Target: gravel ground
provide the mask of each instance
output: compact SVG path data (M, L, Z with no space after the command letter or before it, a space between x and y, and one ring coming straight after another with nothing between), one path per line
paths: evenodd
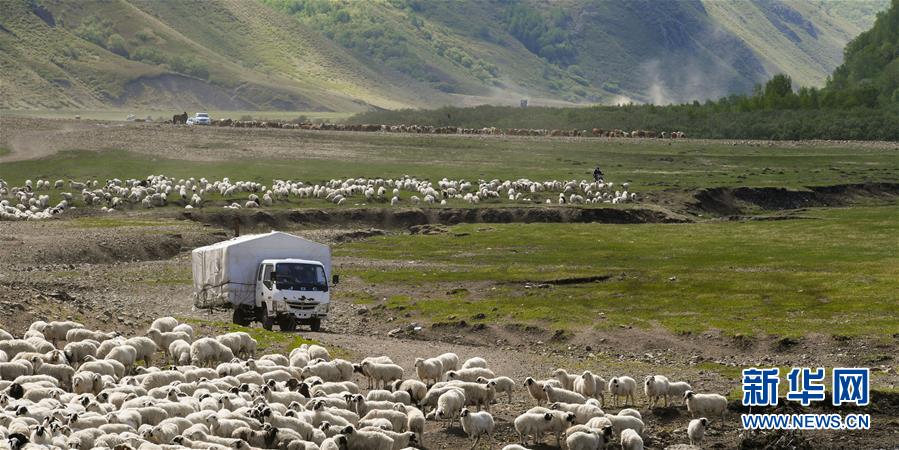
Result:
M728 393L739 386L732 373L745 366L801 366L813 362L826 367L858 365L862 355L894 355L898 347L896 339L838 341L814 335L795 342L732 338L713 331L700 335L675 335L665 330L635 330L623 325L611 332L585 331L570 335L556 335L539 327L523 328L497 324L481 328L463 324L435 327L423 323L420 332L406 331L415 325L403 311L387 310L376 303L359 306L340 292L366 291L376 299L393 295L408 295L423 299L450 286L369 286L356 279L346 278L336 290L333 312L322 333L300 332L305 336L339 348L356 360L368 355L388 355L412 374L413 358L453 351L463 358L480 355L488 360L495 373L512 377L519 383L526 377L547 378L555 366L577 371L588 369L605 377L627 374L639 380L648 374L663 373L674 379L688 380L698 391ZM0 222L0 327L20 334L32 320L77 319L90 327L140 333L153 318L166 315L202 320L229 321L229 311L196 311L191 304L189 249L227 238L226 231L192 222L162 220L158 226L126 226L111 228L85 228L70 220L54 220L43 222ZM876 398L874 407L864 411L874 415L873 432L807 433L782 439L794 444L769 448L895 448L899 440L899 397ZM683 407L647 411L642 394L636 398L647 422L649 449L686 443L685 428L690 417ZM709 448L734 448L744 441L744 448L764 448L773 435L743 436L737 426L739 412L731 410L725 420L714 424L706 442ZM503 400L492 409L498 423L497 442L515 442L511 420L534 404L520 388L509 405ZM460 429L445 430L430 421L425 439L428 448L455 449L468 445ZM318 241L334 242L355 231L337 228L296 231ZM894 366L875 364L877 386L895 389L897 378ZM401 263L336 258L336 271L352 267L385 267ZM466 286L473 293L490 287L483 282Z

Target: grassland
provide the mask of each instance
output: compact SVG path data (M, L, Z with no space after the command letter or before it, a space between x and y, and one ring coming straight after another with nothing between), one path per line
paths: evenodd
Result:
M642 327L661 325L672 331L698 333L714 327L732 333L796 336L812 331L843 335L889 335L899 331L894 313L899 303L899 256L895 251L899 238L895 224L899 206L808 210L804 220L635 225L557 224L458 225L447 235L379 237L339 247L337 255L398 261L416 261L407 268L359 270L355 273L366 282L383 285L443 286L481 281L493 283L486 292L437 295L433 298L398 296L388 299L387 307L413 308L426 321L445 321L450 315L470 321L478 313L485 322L537 323L557 328L597 327L601 329L626 324ZM541 283L564 278L609 275L608 281L525 289L525 282Z
M17 110L0 110L0 116L9 116L60 119L72 119L77 116L86 119L110 121L125 121L128 116L133 114L136 118L143 119L149 117L154 119L163 118L171 121L171 116L178 111L171 109L164 110L140 108L133 109L61 109L45 110L39 109ZM352 113L340 112L308 111L271 111L227 110L213 110L207 111L213 119L222 118L231 118L236 120L248 116L255 120L268 120L291 121L303 116L310 121L323 121L336 122L347 118ZM192 115L194 111L187 111Z

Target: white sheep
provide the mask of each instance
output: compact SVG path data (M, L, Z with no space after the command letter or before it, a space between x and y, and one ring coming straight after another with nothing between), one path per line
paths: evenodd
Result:
M643 421L639 418L628 415L616 415L606 414L605 417L611 423L614 433L620 435L623 430L629 429L633 429L639 434L641 434L644 427Z
M401 391L408 392L415 403L419 402L427 396L428 389L426 384L420 381L419 380L408 380L398 380L391 384L392 391Z
M477 383L486 384L493 382L496 394L506 393L508 402L511 404L512 400L512 396L515 384L514 380L508 377L500 376L490 379L480 377L477 379Z
M692 390L691 385L686 382L669 382L668 389L668 394L671 399L677 399L682 405L684 400L684 394L688 391Z
M191 339L187 342L192 342L194 338L195 334L194 330L192 326L188 324L179 324L173 328L171 332L182 332L187 334Z
M179 321L172 317L163 317L154 320L150 326L150 329L155 329L161 332L171 332L175 327L179 325Z
M528 391L529 395L535 400L536 400L538 405L543 404L547 401L546 394L543 389L547 385L552 385L561 388L561 383L554 379L552 380L548 380L538 381L531 377L525 379L524 385Z
M474 449L480 441L482 435L487 435L490 442L489 446L492 447L493 437L493 433L495 425L493 417L490 413L485 411L477 412L470 412L467 408L463 408L460 413L460 421L463 431L468 435L469 439L473 440L472 449Z
M433 380L434 383L438 382L442 376L444 372L441 359L435 358L428 358L430 359L417 358L414 363L414 367L417 375L421 381L427 383Z
M452 389L440 395L437 401L437 408L435 411L435 418L439 420L443 419L447 421L444 427L450 427L455 421L455 419L461 411L465 404L466 399L464 393L457 389Z
M609 382L609 393L613 396L614 404L617 408L618 404L618 399L621 395L625 397L625 405L628 404L628 398L632 402L629 404L634 404L634 397L636 390L636 382L633 378L626 376L612 378Z
M393 446L393 439L386 435L375 431L357 430L352 426L348 426L340 432L346 439L346 446L347 450L392 450Z
M455 353L447 352L436 357L441 361L442 369L445 373L452 370L457 370L459 366L459 357Z
M664 398L665 407L668 406L669 380L665 376L659 375L646 376L644 383L644 392L647 398L647 405L649 409L658 404L659 399Z
M562 388L569 391L574 390L574 381L579 377L576 375L572 375L567 373L565 369L560 368L555 370L551 375L558 380L561 384Z
M216 340L211 338L202 338L195 341L191 344L191 360L192 364L202 367L208 367L214 364L231 360L234 356L230 349Z
M484 358L480 357L474 357L470 358L464 362L461 368L463 369L474 368L488 368L487 362Z
M468 369L450 370L445 373L446 380L454 380L470 382L476 382L477 378L481 377L488 378L494 378L495 374L492 370L484 368L466 368Z
M575 415L575 422L581 424L586 424L591 419L595 417L602 417L606 413L599 407L594 405L571 403L556 402L550 405L550 410L557 410L572 413Z
M533 435L535 445L538 444L545 432L552 432L556 438L556 446L561 447L561 434L574 420L573 414L556 411L546 411L548 412L537 413L527 412L516 417L513 423L518 434L522 445L528 445L528 440L529 436Z
M590 429L590 430L570 432L566 432L566 445L569 450L596 450L605 449L608 442L609 437L601 430ZM611 429L607 427L609 434L611 433Z
M407 425L406 429L415 433L418 435L418 443L423 446L424 445L423 438L426 422L424 414L418 408L401 404L395 404L394 409L407 415Z
M187 342L182 340L178 340L171 343L168 348L168 353L174 364L183 365L189 365L191 360L190 350L191 352L191 345Z
M587 369L573 381L573 390L587 398L600 399L600 407L604 402L604 391L606 384L605 380L595 375Z
M688 390L684 395L684 400L692 417L701 416L720 416L723 418L727 408L727 400L724 396L717 394L698 394Z
M156 344L150 338L143 336L135 336L125 340L125 344L133 347L136 351L135 361L144 361L145 367L150 367L152 364L153 357L158 348Z
M366 361L362 365L364 371L369 374L373 381L376 388L378 387L383 388L389 383L395 380L402 379L404 374L404 369L400 366L395 364L379 363L375 363L370 361Z
M620 439L622 450L643 450L644 446L643 440L638 432L632 429L626 429L621 432Z
M543 389L546 395L548 402L553 403L559 402L566 403L577 403L581 404L585 403L587 399L582 395L572 391L561 388L557 388L547 384Z
M705 430L709 422L707 418L703 417L698 419L692 419L689 423L687 430L688 437L691 445L693 445L701 447L704 436Z
M129 373L136 361L137 351L132 345L122 344L121 345L114 347L104 359L117 361L123 365L126 373Z

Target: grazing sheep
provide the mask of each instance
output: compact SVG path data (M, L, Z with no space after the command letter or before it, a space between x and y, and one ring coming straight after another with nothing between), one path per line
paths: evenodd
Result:
M480 440L482 435L486 435L490 441L489 447L492 447L493 437L493 432L495 425L493 417L490 413L485 411L479 412L470 412L467 408L463 408L460 413L460 421L464 432L468 435L469 439L473 440L472 449L476 447Z
M193 341L195 335L194 330L192 326L188 324L180 324L172 329L172 332L179 332L186 333L190 337L189 343Z
M550 405L550 410L557 410L572 413L575 415L575 423L586 424L591 419L595 417L601 417L605 414L600 407L593 405L556 402Z
M450 427L455 421L455 419L461 411L466 401L464 393L457 389L452 389L440 395L437 401L437 408L435 412L435 418L439 420L443 419L448 420L444 427Z
M692 419L689 423L687 430L687 433L690 441L690 445L693 445L701 447L704 436L705 430L709 422L707 418L703 417L698 419Z
M701 416L721 416L723 419L727 408L727 400L724 396L717 394L698 394L688 390L684 395L684 400L687 406L688 411L691 413L691 417L696 417L697 414Z
M163 332L171 332L175 327L179 325L178 320L172 317L163 317L154 320L150 326L150 329L154 329Z
M564 403L577 403L581 404L585 403L587 399L582 395L572 391L561 388L557 388L550 385L545 385L543 389L546 395L547 400L551 403L561 402Z
M561 434L574 420L573 414L556 411L550 411L542 413L535 413L527 412L516 417L513 423L518 434L522 445L528 445L528 437L533 435L535 445L538 444L545 432L552 432L556 438L556 446L561 447Z
M444 372L441 359L435 358L431 358L427 359L417 358L414 363L417 375L421 381L427 383L433 380L434 384L438 382L442 376Z
M191 350L191 345L187 342L182 340L178 340L171 343L168 348L168 354L174 364L185 366L190 364L191 358L190 352Z
M230 349L216 340L211 338L202 338L192 342L190 351L192 364L201 367L210 367L214 364L229 361L235 357Z
M393 446L393 439L386 435L375 431L357 430L352 426L348 426L343 429L341 433L346 439L346 446L347 450L392 450Z
M53 321L48 323L42 331L46 339L56 345L60 342L66 340L66 337L69 330L79 328L84 328L82 324L71 321Z
M567 432L566 443L568 450L600 450L605 448L611 437L611 428L608 427L601 430L591 429L588 431Z
M626 429L621 432L620 439L622 450L643 450L644 446L643 440L637 431L630 429Z
M150 338L143 336L137 336L126 339L125 344L131 346L136 350L135 361L144 361L145 367L150 367L152 364L153 356L157 350L157 345Z
M420 381L416 380L396 380L391 386L393 391L404 391L409 393L413 402L417 403L424 399L428 392L427 385Z
M480 357L474 357L470 358L464 362L461 368L463 369L474 368L488 368L488 365L485 359Z
M630 405L635 403L634 397L636 389L636 383L633 378L626 376L612 378L609 382L609 393L613 396L614 404L617 408L618 404L618 399L621 395L625 397L625 404L626 406L629 398L631 402Z
M488 378L494 378L495 374L492 370L484 368L467 368L469 369L452 370L445 372L446 380L454 380L470 382L476 382L477 378L481 377Z
M644 427L644 423L641 419L628 415L616 415L606 414L605 417L611 423L614 433L620 435L623 430L629 429L633 429L639 434L641 434Z
M130 373L131 369L135 365L137 354L137 350L133 347L126 344L122 344L112 349L104 359L116 361L123 365L126 373Z
M660 398L664 397L664 403L666 408L668 405L669 381L666 376L658 375L651 376L647 376L644 382L644 392L647 398L647 405L650 409L657 404Z
M424 445L423 439L423 435L425 428L426 420L424 414L417 408L400 404L396 404L394 409L407 415L407 425L406 429L415 433L418 435L418 442L420 445Z
M604 402L604 396L603 392L606 384L605 380L595 375L588 370L577 377L574 381L572 390L588 398L600 399L600 407Z

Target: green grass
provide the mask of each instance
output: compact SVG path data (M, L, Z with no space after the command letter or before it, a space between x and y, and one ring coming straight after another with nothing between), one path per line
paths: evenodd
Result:
M809 210L810 220L628 225L577 224L525 224L491 225L486 232L483 225L458 225L451 231L469 235L403 236L378 237L337 247L336 255L415 262L407 269L375 269L353 271L367 283L427 287L442 283L466 281L494 281L490 289L466 300L438 294L430 298L391 297L387 306L412 308L425 320L442 321L452 314L463 320L483 312L489 322L533 322L557 328L597 327L601 329L626 324L643 327L661 325L673 331L698 333L713 327L732 334L797 336L820 331L845 335L888 335L899 332L899 324L894 320L899 288L899 232L895 225L899 206ZM524 289L524 282L607 274L613 277L607 281L585 284L557 285L550 289Z
M13 116L58 119L72 119L78 116L82 119L91 120L125 121L128 115L133 114L139 119L144 119L149 116L155 120L160 117L170 120L175 111L171 109L160 110L137 107L130 109L64 109L44 110L40 109L20 110L0 110L0 116ZM344 112L302 111L274 111L266 110L258 111L236 110L225 111L219 110L202 110L209 113L213 119L224 118L240 119L245 116L250 116L255 120L271 120L290 121L304 115L308 120L324 120L332 122L340 121L349 117L352 113ZM186 111L191 115L196 111ZM3 153L0 148L0 157Z
M153 227L169 225L178 225L182 222L166 219L156 219L152 220L125 218L119 216L113 217L90 216L88 217L77 217L66 223L72 226L79 228L108 228L131 227Z
M11 150L8 148L4 147L0 147L0 157L4 156L11 153Z

